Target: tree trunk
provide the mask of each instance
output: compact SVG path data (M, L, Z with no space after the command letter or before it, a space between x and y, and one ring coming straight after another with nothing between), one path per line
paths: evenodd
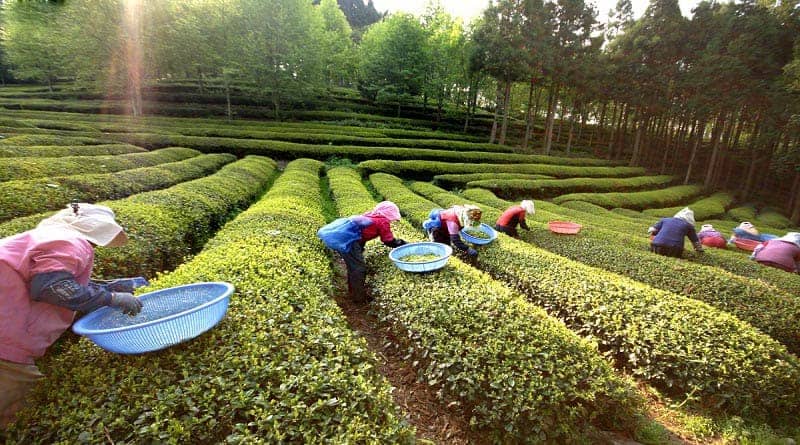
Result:
M594 131L591 132L593 137L595 132L598 132L597 141L598 144L602 143L603 139L603 135L605 130L605 120L608 102L609 101L604 101L602 105L599 122L597 124ZM612 121L613 119L613 113L612 115Z
M554 121L554 110L559 88L558 84L551 85L548 101L548 106L547 121L544 142L544 154L549 155L551 150Z
M588 112L585 107L581 106L580 111L580 115L581 119L579 123L578 134L577 132L576 139L576 146L581 140L583 131L585 124L586 119Z
M795 226L800 225L800 171L796 171L790 198L789 203L790 203L789 207L791 218L790 218Z
M649 125L650 118L646 116L643 123L638 111L636 113L637 115L634 121L636 128L635 138L632 156L629 162L629 166L636 166L639 164L641 155L640 152L641 149L640 146L642 136L643 128Z
M557 144L561 142L560 136L561 137L564 118L566 114L567 99L565 93L565 97L563 101L561 101L561 112L559 118L559 122L555 140Z
M567 144L566 148L566 152L568 155L571 151L571 148L575 118L576 108L575 104L573 104L572 110L570 114L569 129Z
M627 132L628 121L630 113L630 106L626 104L625 106L621 124L618 128L615 145L615 154L614 159L621 159L624 152L624 148L625 136Z
M466 113L464 127L463 132L466 133L469 127L469 122L471 115L471 107L473 92L475 88L474 84L475 82L474 80L470 80L467 94Z
M226 104L227 118L230 122L232 119L232 111L230 95L230 86L228 82L226 80L225 84Z
M526 114L526 127L522 145L522 150L527 151L531 133L533 126L533 117L531 113L533 108L532 101L533 99L534 82L532 78L529 87L529 93Z
M689 145L693 136L693 133L695 129L693 119L691 122L684 120L682 123L683 129L675 143L675 148L673 152L669 167L667 171L673 173L678 171L678 165L681 154L688 150Z
M704 121L696 125L695 136L695 140L692 149L684 181L684 185L689 183L691 176L694 161L700 144L704 133L705 123Z
M618 111L619 106L617 102L614 102L614 107L612 111L611 118L611 127L608 133L608 153L607 158L612 160L615 148L614 146L615 136L615 132L614 123L615 115L617 116L617 120L616 127L618 128L621 123L621 118L622 114L621 110Z
M497 80L496 97L495 106L495 110L491 132L489 144L494 144L497 136L498 123L499 115L500 117L501 99L502 87L500 82Z
M503 109L503 118L499 144L504 145L505 143L507 131L510 103L510 99L512 83L510 79L506 79L504 94Z
M712 153L708 165L704 181L704 187L707 191L710 190L713 184L713 178L719 154L720 137L723 128L726 123L725 117L720 113L717 117L716 122L712 131Z
M662 175L666 174L669 155L671 151L671 147L673 142L681 130L681 126L674 128L674 124L668 126L667 130L665 147L664 148L659 172Z
M535 105L534 112L533 110L532 128L535 128L535 123L540 113L540 101L542 93L543 88L539 88L536 92Z
M745 182L743 184L741 190L741 197L745 200L749 197L755 175L757 155L755 147L760 134L761 119L757 118L749 143L750 162L748 166L748 171Z

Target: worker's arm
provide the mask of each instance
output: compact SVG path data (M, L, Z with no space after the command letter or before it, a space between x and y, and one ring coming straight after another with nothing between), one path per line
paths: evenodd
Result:
M446 224L451 243L454 246L458 249L467 252L471 249L460 239L460 226L454 222L448 221Z
M522 212L520 216L519 223L520 228L521 228L525 230L530 230L529 226L527 225L525 216L525 212Z
M383 244L391 248L395 248L407 244L404 240L396 238L395 237L391 230L390 225L387 220L386 224L378 223L377 227L380 239Z
M90 280L90 284L101 287L111 292L122 292L133 293L137 288L149 285L149 282L143 277L134 277L132 278L124 278L109 280Z
M112 292L102 286L90 282L87 286L83 286L77 282L73 274L66 271L54 271L36 274L32 279L30 293L33 300L48 303L76 311L87 313L104 306L112 306L120 308L125 312L132 315L138 313L142 306L141 302L128 292Z
M87 313L100 307L110 305L112 292L101 286L91 283L87 286L80 285L72 273L65 271L55 271L37 274L32 278L30 293L33 300L56 305L75 311Z
M648 233L652 235L657 235L659 231L660 231L663 224L663 219L662 219L652 226L648 228Z

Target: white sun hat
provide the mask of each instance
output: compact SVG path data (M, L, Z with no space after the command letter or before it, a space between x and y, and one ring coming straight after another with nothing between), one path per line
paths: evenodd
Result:
M127 235L122 227L116 222L113 210L104 206L85 203L74 203L39 223L38 228L60 227L77 232L80 236L96 245L107 247L115 247L124 245L128 239Z

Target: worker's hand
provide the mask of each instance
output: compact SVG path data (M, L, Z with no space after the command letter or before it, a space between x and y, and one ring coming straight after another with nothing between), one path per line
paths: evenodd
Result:
M407 241L406 241L402 239L397 239L397 245L398 247L401 246L408 244Z
M695 249L697 253L703 253L704 251L702 244L698 243L697 242L694 246Z
M477 250L473 248L469 248L467 251L467 254L471 257L477 257L478 253L478 251Z
M120 292L112 292L110 306L120 308L125 314L132 315L136 315L141 311L142 307L141 301L130 293Z

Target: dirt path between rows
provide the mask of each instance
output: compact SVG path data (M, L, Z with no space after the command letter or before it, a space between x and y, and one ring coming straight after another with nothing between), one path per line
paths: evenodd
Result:
M416 428L418 440L444 444L460 445L469 444L489 444L486 438L478 435L471 430L467 419L442 405L435 394L426 383L417 381L417 373L410 363L403 359L403 352L385 345L398 344L389 329L381 324L374 314L369 313L370 305L357 305L351 302L347 295L346 275L344 263L339 259L334 264L336 278L334 283L336 288L335 299L345 315L352 329L365 338L370 349L378 359L379 370L394 388L393 397L395 403L403 409L410 424Z

